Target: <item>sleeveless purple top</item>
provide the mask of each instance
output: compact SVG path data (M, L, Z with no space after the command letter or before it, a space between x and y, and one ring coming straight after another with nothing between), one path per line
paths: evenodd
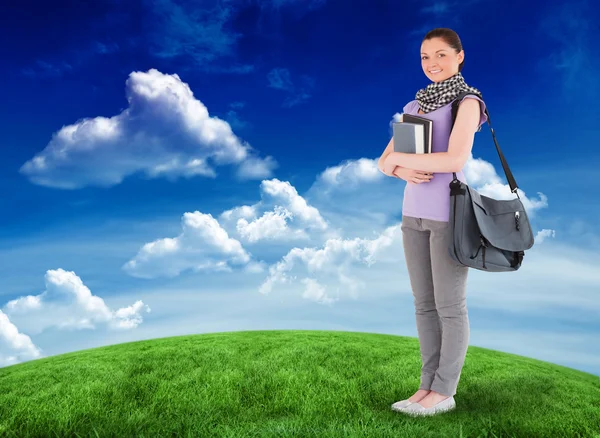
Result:
M406 216L429 219L448 222L450 209L450 191L449 184L453 178L452 172L433 172L434 178L429 182L414 184L406 183L403 200L402 214ZM418 114L419 105L416 99L404 106L403 113L427 118L433 121L432 148L433 153L447 151L451 130L451 112L452 102L426 114ZM473 98L480 101L480 122L478 126L478 131L487 120L487 116L484 112L486 107L484 102L475 95L467 95L463 99ZM458 180L467 183L463 170L456 172Z

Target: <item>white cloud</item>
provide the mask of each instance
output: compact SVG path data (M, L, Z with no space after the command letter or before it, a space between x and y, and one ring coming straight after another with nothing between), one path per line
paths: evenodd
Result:
M288 182L281 181L277 179L271 180L266 180L261 183L261 190L263 194L271 197L274 202L279 202L289 209L292 214L308 227L320 230L326 230L327 224L315 207L308 205L305 199L299 195L296 189Z
M227 221L233 221L238 220L241 218L249 220L255 219L257 214L257 207L261 204L257 204L250 206L241 206L225 211L221 213L220 218Z
M273 169L277 167L276 161L270 156L264 159L260 159L255 157L249 157L240 164L238 172L238 176L242 179L253 179L251 180L261 179L270 176Z
M356 190L361 185L365 183L377 183L388 177L379 170L377 164L377 159L360 158L356 160L345 160L342 164L326 168L322 173L317 176L317 181L323 183L325 190L330 190L332 186L342 190Z
M227 122L216 117L211 117L205 105L195 97L188 85L176 74L164 74L155 69L144 72L132 72L126 82L126 90L129 107L116 116L87 118L70 125L65 126L55 133L47 146L21 167L20 172L29 177L33 183L56 188L76 189L88 186L108 187L121 183L125 177L141 172L146 178L166 178L170 180L200 176L214 179L217 175L212 165L239 165L237 175L240 179L260 179L268 177L277 165L272 156L264 159L251 155L252 148L236 136Z
M298 277L303 286L302 297L324 304L331 304L339 300L342 295L347 293L352 297L356 298L358 292L366 287L366 283L361 280L357 272L361 265L369 267L379 259L384 260L383 254L387 248L398 245L400 234L400 225L394 225L386 229L377 237L373 239L363 239L359 238L347 239L328 239L321 249L311 248L293 248L277 263L269 267L269 275L259 288L259 293L268 294L273 292L274 288L281 287L280 293L288 293L293 290ZM330 296L335 291L336 297Z
M254 243L265 240L274 241L306 240L317 235L325 233L329 230L327 221L323 218L318 209L310 205L306 201L289 182L275 179L262 181L260 186L261 196L261 201L251 206L240 206L223 212L220 216L221 221L229 230L235 222L235 230L241 239L249 243Z
M25 361L35 359L41 357L41 350L34 345L30 337L24 334L19 332L18 328L13 324L5 313L0 310L0 367L8 366Z
M539 244L543 242L546 238L550 237L554 238L555 236L555 230L547 229L543 229L537 232L534 240L535 244Z
M503 183L496 172L494 167L491 163L479 158L474 158L472 154L471 154L464 167L464 173L467 180L468 184L477 187L483 186L487 184L493 184L495 185Z
M49 327L56 327L62 329L95 329L95 324L102 323L113 329L133 329L143 322L141 313L144 308L150 313L150 308L139 300L130 306L113 311L108 308L102 298L93 295L74 272L58 269L56 270L48 270L45 275L46 290L42 293L34 296L30 295L9 301L4 308L4 312L11 316L11 319L17 321L21 318L25 320L17 323L21 328L26 320L29 328L27 332L40 332Z
M303 298L313 301L320 302L327 304L331 304L335 301L330 297L326 294L326 288L315 280L311 278L305 278L300 281L306 286L302 294Z
M286 223L294 216L290 211L280 206L276 206L274 211L265 212L261 217L249 222L245 218L240 218L237 223L237 230L240 235L249 242L253 243L262 240L304 239L309 238L304 229L299 229L291 230Z
M251 265L247 267L251 272L260 271L260 267L255 262L251 263L251 255L244 249L239 241L230 237L227 232L211 214L206 214L196 211L192 213L186 211L182 218L182 231L177 237L160 239L144 244L136 256L124 265L123 269L132 276L143 278L153 278L163 276L174 277L187 270L200 271L221 271L228 272L232 270L231 265Z

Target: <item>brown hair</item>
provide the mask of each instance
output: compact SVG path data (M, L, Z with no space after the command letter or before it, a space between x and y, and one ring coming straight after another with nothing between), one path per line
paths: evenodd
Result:
M457 33L451 29L447 28L435 28L427 33L423 39L423 41L428 40L435 38L441 38L447 44L451 47L458 53L463 50L462 46L461 41ZM458 70L460 73L464 65L464 58L463 60L459 65Z

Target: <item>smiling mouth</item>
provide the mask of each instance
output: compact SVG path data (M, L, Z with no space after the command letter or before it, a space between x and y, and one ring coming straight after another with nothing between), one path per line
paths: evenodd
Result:
M441 72L441 70L434 70L429 72L432 74L437 74Z

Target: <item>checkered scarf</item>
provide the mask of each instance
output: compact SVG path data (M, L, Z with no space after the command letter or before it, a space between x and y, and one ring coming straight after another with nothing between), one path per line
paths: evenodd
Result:
M433 82L423 89L420 89L416 94L416 98L422 111L426 113L430 112L453 101L463 91L471 91L483 100L481 92L475 88L468 86L465 82L461 72L458 73L443 81L439 82Z

